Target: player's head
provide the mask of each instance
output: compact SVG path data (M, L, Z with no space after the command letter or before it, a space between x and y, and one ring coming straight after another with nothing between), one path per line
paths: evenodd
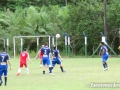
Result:
M53 49L55 50L56 49L56 45L53 45Z
M26 47L25 49L24 47L23 51L27 51Z
M103 42L101 42L100 45L101 46L105 45L105 43Z
M46 42L44 46L48 46L48 42Z
M6 50L5 48L2 49L4 53Z

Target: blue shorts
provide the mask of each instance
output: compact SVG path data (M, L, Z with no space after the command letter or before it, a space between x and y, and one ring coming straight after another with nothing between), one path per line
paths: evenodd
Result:
M61 64L61 62L59 58L53 58L52 62L52 66L55 66L57 64Z
M0 75L1 77L4 73L4 76L7 76L7 70L8 72L7 67L7 65L0 65Z
M49 57L43 57L42 59L43 65L50 65L50 61Z
M106 55L102 57L102 61L105 62L107 61L109 55Z

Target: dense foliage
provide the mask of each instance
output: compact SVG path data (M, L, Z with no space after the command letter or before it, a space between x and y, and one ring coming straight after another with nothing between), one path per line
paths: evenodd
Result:
M104 21L103 23L104 11L103 0L3 0L1 1L0 2L0 37L3 38L9 37L10 41L11 42L12 42L12 40L13 36L22 35L50 35L50 34L55 35L56 33L60 33L62 37L59 40L58 45L60 49L64 51L64 33L68 33L69 34L71 39L71 43L70 47L71 47L72 54L84 54L84 40L83 31L85 32L88 37L88 54L91 55L92 53L96 48L99 44L101 40L101 37L100 32L104 32ZM120 0L110 0L108 1L107 2L107 31L108 35L107 37L107 41L116 52L118 52L117 48L119 44L119 34L118 32L120 24L120 10L119 12L120 4ZM32 47L29 49L34 50L36 50L35 40L32 39L28 41L26 40L23 41L25 42L24 47ZM11 43L10 44L10 50L14 49L13 48L13 43ZM46 41L42 38L41 43L45 42ZM19 39L17 42L18 48L19 46ZM2 46L2 41L1 44Z

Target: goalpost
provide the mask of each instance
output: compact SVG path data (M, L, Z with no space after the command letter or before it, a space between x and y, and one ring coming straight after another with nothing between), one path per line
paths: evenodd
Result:
M50 48L50 42L51 44L50 39L51 39L50 35L41 35L39 36L14 36L13 39L13 45L14 51L13 49L14 55L14 59L16 55L16 43L15 42L16 38L20 38L21 44L20 42L21 46L21 51L22 53L23 45L23 38L36 38L37 40L37 50L39 46L39 38L42 37L48 37L49 45ZM51 43L54 45L54 42ZM52 39L53 39L53 38L52 37Z

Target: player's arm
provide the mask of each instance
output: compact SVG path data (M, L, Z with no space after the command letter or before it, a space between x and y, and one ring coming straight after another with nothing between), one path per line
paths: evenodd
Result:
M36 56L37 59L39 55L40 55L41 51L38 51L37 55Z
M8 63L10 67L10 71L12 69L10 60L8 60Z
M61 61L63 60L60 54L59 50L57 50L58 54L58 58L59 57Z
M58 56L62 62L62 60L63 60L59 52Z

